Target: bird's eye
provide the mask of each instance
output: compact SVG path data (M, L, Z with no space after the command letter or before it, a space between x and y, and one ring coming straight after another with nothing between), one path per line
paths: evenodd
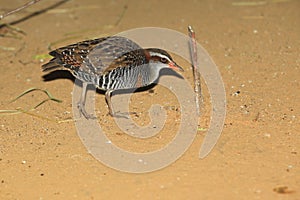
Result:
M160 61L163 63L167 63L167 59L162 57L161 59L160 57Z

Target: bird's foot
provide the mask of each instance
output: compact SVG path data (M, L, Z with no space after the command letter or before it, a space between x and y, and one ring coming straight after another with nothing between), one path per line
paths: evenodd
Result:
M129 119L130 118L129 115L137 115L137 113L135 112L126 112L122 113L119 111L115 113L110 113L109 112L110 116L117 118L122 118Z
M80 116L82 114L85 118L89 120L90 119L97 119L95 118L97 117L92 114L87 113L87 111L85 109L85 105L83 103L79 102L77 105L77 106L79 110Z

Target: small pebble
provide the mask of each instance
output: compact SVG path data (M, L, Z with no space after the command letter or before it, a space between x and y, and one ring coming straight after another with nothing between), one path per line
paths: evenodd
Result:
M271 136L271 134L267 133L265 133L264 136L268 138L272 137Z

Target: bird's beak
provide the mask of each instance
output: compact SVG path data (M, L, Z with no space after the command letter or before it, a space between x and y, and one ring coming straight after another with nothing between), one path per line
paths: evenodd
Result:
M169 65L169 67L175 70L182 71L184 71L183 68L174 62L170 62Z

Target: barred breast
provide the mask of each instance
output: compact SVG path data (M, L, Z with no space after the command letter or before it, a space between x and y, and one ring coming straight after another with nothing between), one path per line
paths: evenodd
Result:
M97 86L99 89L106 90L112 90L129 89L138 88L146 86L152 83L150 69L147 64L143 64L145 65L133 66L125 67L121 68L117 68L99 77Z

